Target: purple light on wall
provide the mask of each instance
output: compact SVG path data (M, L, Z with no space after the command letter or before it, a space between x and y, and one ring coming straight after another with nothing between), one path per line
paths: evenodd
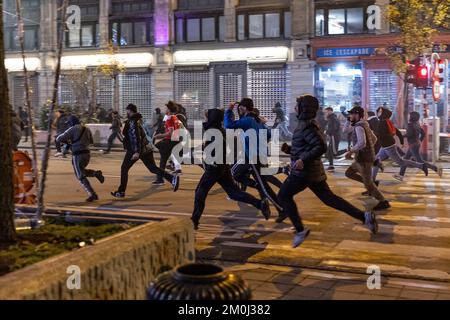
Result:
M169 41L169 11L168 2L163 0L155 0L154 28L155 45L158 46L168 45Z

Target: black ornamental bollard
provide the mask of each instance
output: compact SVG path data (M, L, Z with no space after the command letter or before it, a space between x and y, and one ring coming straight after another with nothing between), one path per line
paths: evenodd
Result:
M241 277L224 271L222 267L211 264L202 264L194 263L180 266L171 271L166 272L158 276L150 285L147 291L147 296L148 300L251 300L251 291L248 285Z

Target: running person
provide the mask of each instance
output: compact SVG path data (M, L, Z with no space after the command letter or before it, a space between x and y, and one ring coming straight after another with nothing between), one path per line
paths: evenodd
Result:
M98 196L92 187L87 177L95 177L103 184L105 179L102 173L103 171L87 169L90 159L90 152L89 147L93 142L93 138L90 129L80 123L79 119L76 116L72 115L68 117L67 122L69 129L56 137L56 142L60 144L65 143L70 144L72 149L72 164L76 177L89 196L86 200L88 202L98 200Z
M298 125L293 134L292 146L288 150L291 156L291 173L284 183L278 194L278 198L283 207L284 211L289 217L295 228L296 232L292 245L294 248L300 245L310 233L309 229L304 227L294 200L294 196L308 188L326 205L344 212L363 223L373 234L377 233L378 225L374 213L369 211L363 212L332 192L326 181L327 177L321 159L322 155L326 152L326 143L318 125L316 121L314 120L319 109L319 104L318 99L310 95L305 95L297 98L297 104L295 108L298 115Z
M250 204L261 210L265 218L269 220L270 214L270 209L267 199L261 200L256 199L255 197L243 191L241 191L231 176L230 166L225 163L226 148L225 133L222 124L224 116L223 110L217 109L211 109L206 113L207 120L203 124L203 130L215 129L220 131L222 135L223 145L222 163L203 164L204 172L197 187L196 186L194 209L191 219L193 222L195 229L198 229L199 222L205 207L205 201L209 192L213 186L217 183L221 186L232 200ZM205 144L204 147L206 148L212 141ZM215 157L214 153L211 157Z

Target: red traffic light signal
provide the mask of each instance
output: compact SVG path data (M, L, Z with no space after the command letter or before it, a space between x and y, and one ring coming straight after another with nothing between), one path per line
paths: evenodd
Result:
M418 74L419 78L428 78L428 68L426 66L423 66L419 67L419 69Z
M427 66L418 66L416 69L416 77L415 86L421 88L427 88L429 85L429 71Z

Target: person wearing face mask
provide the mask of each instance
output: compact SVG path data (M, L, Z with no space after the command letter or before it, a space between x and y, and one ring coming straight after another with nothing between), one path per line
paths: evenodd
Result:
M175 193L178 189L179 185L179 179L178 175L172 175L158 168L155 162L152 149L150 148L142 123L142 115L137 112L137 107L133 104L129 104L126 109L127 111L127 119L124 126L123 133L123 143L126 153L121 166L121 176L120 185L117 191L111 192L111 195L117 198L124 198L128 181L128 173L132 166L140 159L151 173L159 175L171 183Z
M349 178L364 184L368 194L375 198L380 202L372 210L382 210L390 208L390 204L384 197L378 189L376 184L371 178L371 172L375 156L374 148L377 138L370 128L369 123L364 120L364 109L355 105L349 112L349 116L352 128L353 128L352 140L352 146L345 157L350 158L351 155L355 154L355 159L351 166L346 170L345 175Z
M191 219L197 231L200 219L204 210L206 198L212 187L217 183L223 188L231 200L247 203L262 211L267 220L270 215L270 209L267 199L259 200L253 196L241 190L233 179L231 174L230 165L226 164L225 160L226 154L226 148L225 131L222 125L224 114L223 110L219 109L209 109L206 114L206 120L203 124L204 131L211 130L217 130L221 134L213 138L223 140L217 144L223 148L220 150L214 149L211 155L212 161L207 161L203 164L204 172L195 190L195 197L194 208ZM217 142L214 140L204 143L204 150L211 144L215 145ZM217 158L222 158L218 161L215 161L217 155L215 154L216 150L223 153Z
M297 99L296 111L298 115L298 125L293 134L292 147L284 143L283 148L287 153L291 155L291 173L284 182L278 194L278 198L283 207L285 215L287 214L294 226L296 231L292 245L294 248L302 244L311 231L303 225L294 199L294 196L308 188L326 205L343 212L360 221L375 235L378 230L378 225L374 213L370 211L365 212L357 208L332 192L326 181L327 177L321 159L327 148L325 140L316 121L314 120L319 109L319 104L318 99L310 95L304 95Z
M60 144L63 143L67 143L71 145L72 151L72 165L76 176L82 186L88 194L89 196L86 201L90 202L98 200L98 196L92 187L87 177L94 177L98 179L100 183L104 183L105 179L101 171L88 169L86 168L90 161L90 152L89 147L93 142L93 138L90 129L80 123L79 119L75 115L69 116L66 125L70 128L56 137L56 142Z
M224 127L227 129L240 129L244 132L242 137L244 148L244 159L238 159L231 169L233 177L239 183L249 186L254 182L256 187L262 198L266 198L277 208L279 215L278 220L284 219L282 212L282 208L277 199L276 194L268 184L267 177L261 174L261 157L264 153L260 148L259 134L260 130L267 130L267 137L270 141L270 131L261 121L254 111L254 107L253 100L249 98L244 98L238 103L231 103L225 112L224 121ZM247 130L254 130L256 137L256 148L254 145L250 146L250 140ZM237 107L240 118L234 121L234 115L233 110ZM253 182L248 178L247 174L250 170L253 177ZM267 146L268 141L263 145ZM254 160L252 156L256 156ZM267 148L265 152L267 153Z

